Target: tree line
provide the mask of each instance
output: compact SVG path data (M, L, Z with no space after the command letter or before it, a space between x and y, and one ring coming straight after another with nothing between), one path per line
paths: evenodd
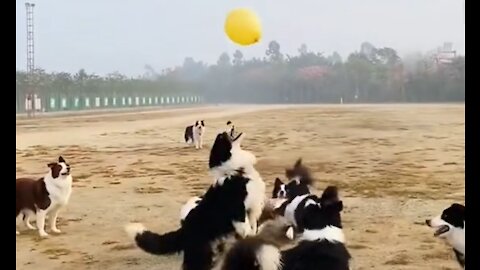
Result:
M29 78L25 72L16 71L16 86L17 96L22 96L34 87L35 91L40 94L87 95L146 95L193 94L203 96L206 102L217 103L228 102L243 103L353 103L410 102L463 102L465 98L465 56L456 56L447 62L440 62L432 54L402 59L393 48L384 47L378 48L367 42L363 43L358 51L351 53L345 60L336 52L329 55L309 50L306 44L302 44L295 55L282 54L280 43L271 40L262 58L245 59L241 51L237 50L231 55L222 52L215 64L210 65L187 56L181 66L163 70L158 74L151 66L145 65L145 75L135 78L129 78L117 72L102 77L94 74L89 74L83 69L75 74L64 73L47 73L39 68Z

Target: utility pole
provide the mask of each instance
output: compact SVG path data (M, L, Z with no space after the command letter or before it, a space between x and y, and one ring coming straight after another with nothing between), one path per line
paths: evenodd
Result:
M35 72L34 57L34 15L33 10L36 4L27 2L25 3L26 9L26 15L27 37L27 72L28 86L26 100L26 109L28 117L34 116L36 108L35 107L36 100L34 72Z

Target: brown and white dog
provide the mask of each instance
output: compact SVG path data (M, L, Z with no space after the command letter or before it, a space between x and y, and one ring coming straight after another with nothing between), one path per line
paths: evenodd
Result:
M72 190L72 177L70 173L70 166L60 155L58 162L48 163L49 171L44 177L37 180L29 178L22 178L16 179L16 218L22 213L25 225L30 229L36 229L30 223L30 218L36 215L36 224L40 236L44 237L48 236L45 230L45 220L48 215L51 232L58 233L62 232L56 226L57 217L60 209L68 203ZM15 234L20 234L17 230Z

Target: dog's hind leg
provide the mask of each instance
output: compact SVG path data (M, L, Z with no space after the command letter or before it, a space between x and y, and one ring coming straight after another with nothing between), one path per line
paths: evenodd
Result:
M36 229L32 224L31 226L30 219L33 215L34 214L29 213L25 213L24 216L23 220L26 227L31 230L35 230Z

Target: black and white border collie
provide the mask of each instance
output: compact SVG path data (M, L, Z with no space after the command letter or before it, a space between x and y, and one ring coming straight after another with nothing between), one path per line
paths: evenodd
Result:
M265 198L265 184L259 174L254 167L256 160L255 156L251 153L242 149L240 145L244 135L240 133L234 140L226 132L218 134L211 150L209 161L210 172L214 177L214 181L197 206L188 213L181 227L177 230L161 235L147 230L143 225L138 223L128 224L126 228L127 233L134 239L138 247L149 253L160 255L184 251L183 264L183 269L188 270L194 269L199 270L211 269L214 265L215 254L227 239L235 236L235 233L243 238L256 233L257 229L257 221L263 209Z
M288 182L284 183L278 178L275 179L274 188L272 198L277 198L292 199L298 196L306 194L311 194L309 189L313 182L313 178L310 171L307 167L302 164L302 159L300 158L295 162L294 166L290 169L286 169L285 173L288 180Z
M186 127L184 135L185 142L190 144L194 144L196 149L200 149L203 148L203 138L206 128L204 122L204 120L199 120L201 121L196 121L194 125L188 126Z
M457 260L460 265L465 269L465 206L457 203L455 203L443 210L442 214L432 219L426 220L426 224L430 227L435 229L434 236L445 240L453 249Z
M351 257L344 243L345 239L342 228L341 217L340 213L343 209L343 202L339 199L337 188L333 186L329 186L324 191L320 199L314 195L304 195L305 197L299 204L295 211L294 217L297 228L300 234L297 244L293 247L282 252L282 258L283 270L317 270L322 269L333 270L349 270L349 264Z
M267 221L259 227L259 233L254 236L250 236L244 239L238 240L226 253L223 259L223 262L219 264L222 270L277 270L281 269L281 253L280 248L293 242L295 236L294 229L284 218L279 217L275 219Z

